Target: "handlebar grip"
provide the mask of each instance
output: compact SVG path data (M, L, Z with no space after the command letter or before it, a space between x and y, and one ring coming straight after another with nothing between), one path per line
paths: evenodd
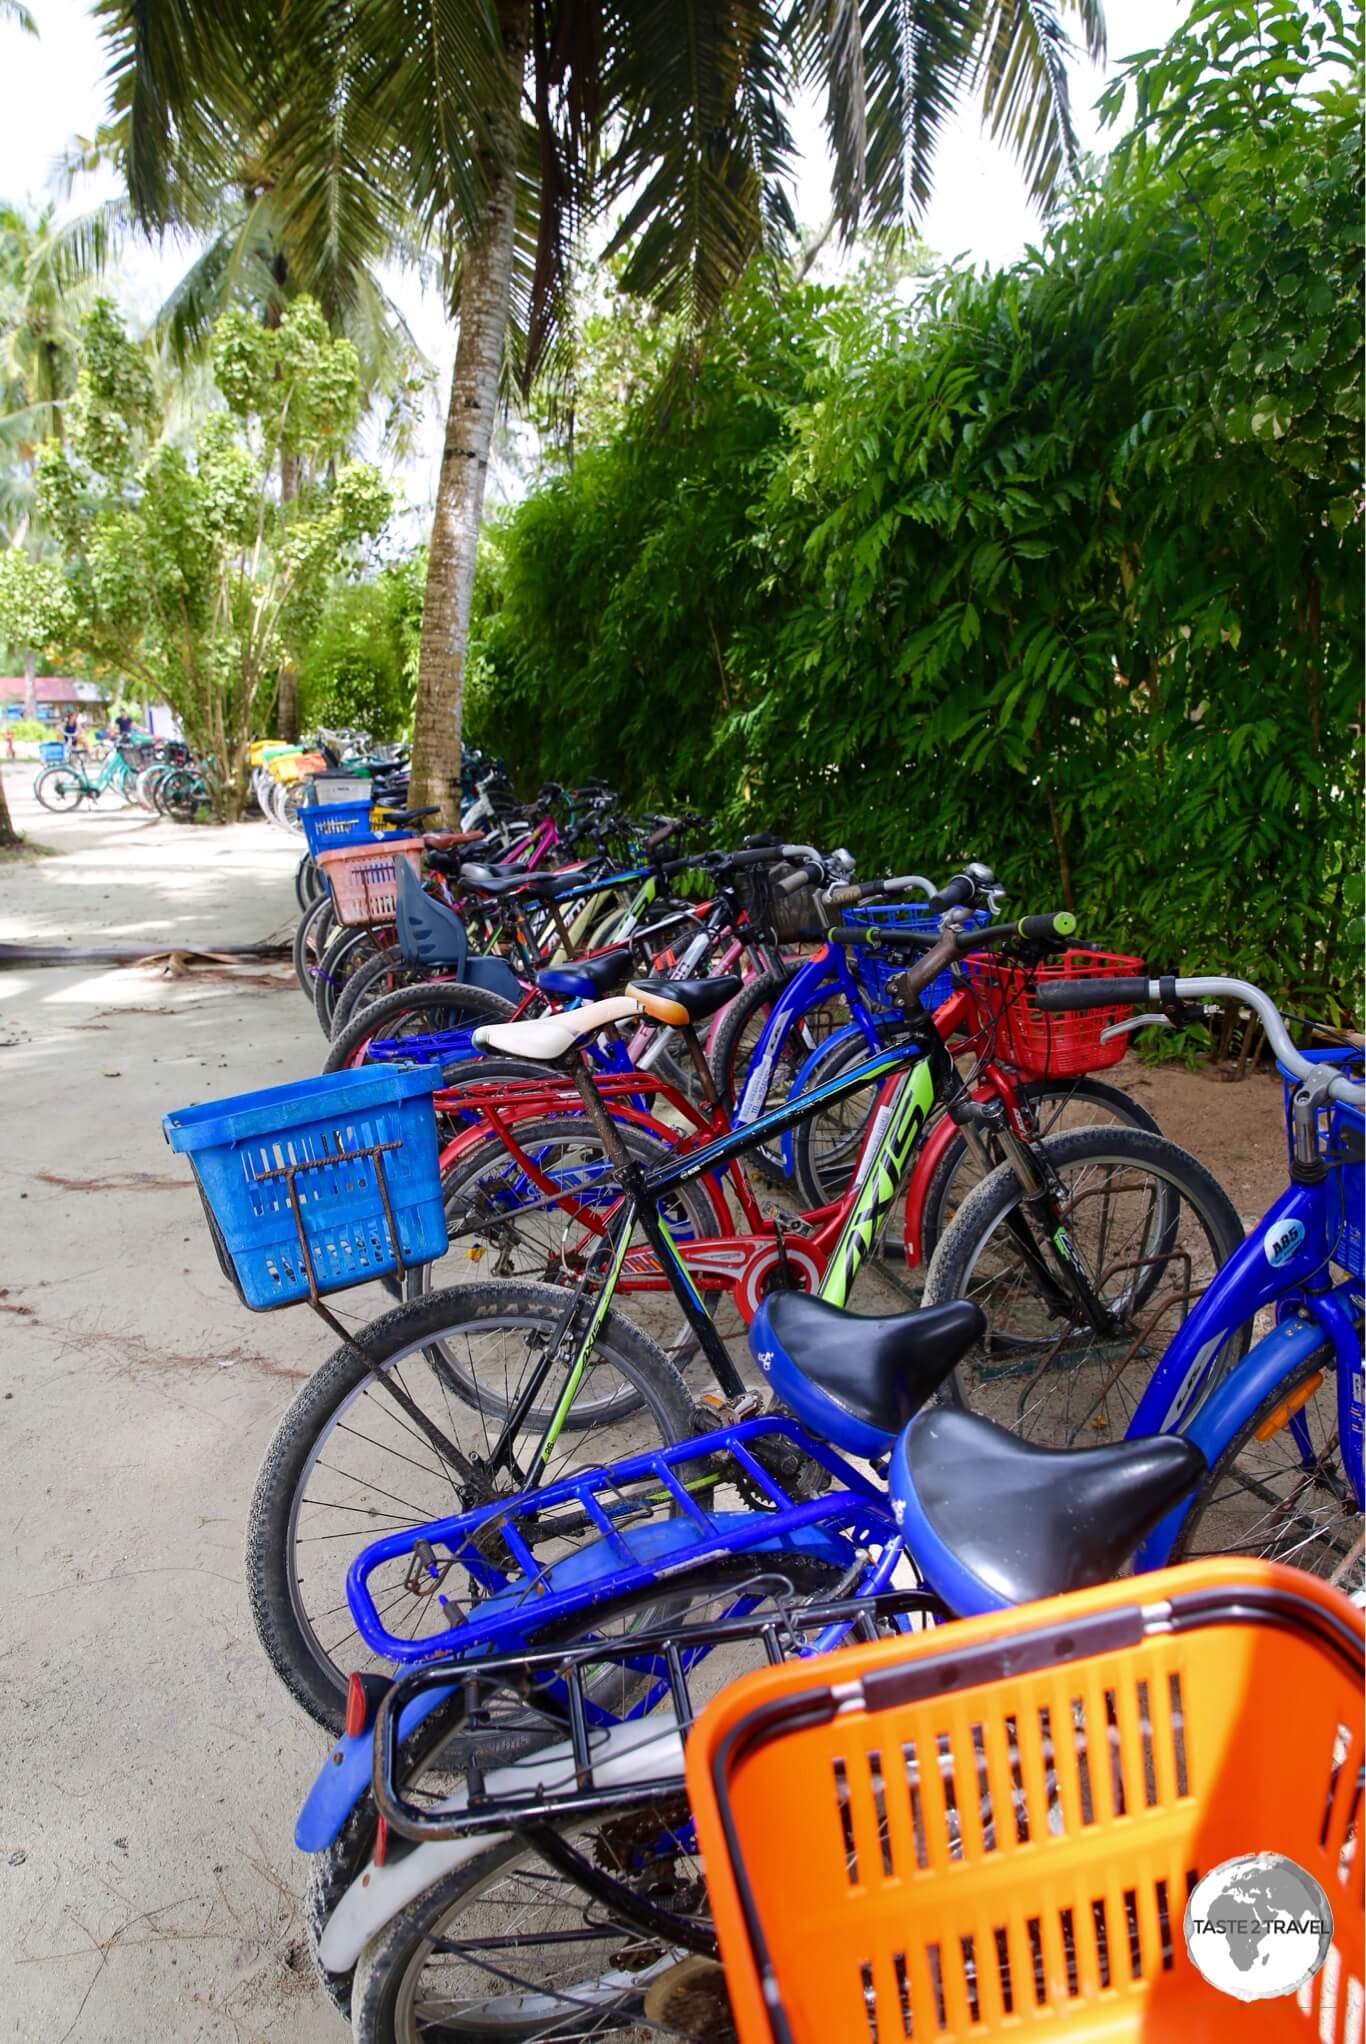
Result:
M807 867L803 866L776 882L775 891L782 896L788 896L812 884L811 875Z
M1056 939L1066 939L1075 934L1076 926L1076 916L1067 910L1050 914L1029 915L1020 919L1016 927L1022 937L1035 943L1049 943Z
M835 886L826 891L823 897L825 904L831 908L840 908L855 905L863 898L863 888L860 883L852 882Z
M976 892L973 881L963 872L953 876L938 893L931 897L928 907L931 912L941 913L950 908L970 905Z
M1111 1005L1118 1005L1158 1000L1157 981L1144 977L1130 977L1082 979L1039 985L1033 994L1038 1006L1042 1011L1067 1012Z

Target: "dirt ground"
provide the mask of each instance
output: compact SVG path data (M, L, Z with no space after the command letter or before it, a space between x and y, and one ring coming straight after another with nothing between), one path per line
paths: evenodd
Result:
M0 1560L6 1737L0 1750L0 2035L69 2044L123 2044L145 2038L339 2043L344 2031L313 1982L299 1904L306 1872L290 1841L294 1813L325 1746L273 1679L253 1635L240 1561L247 1500L264 1447L284 1405L333 1344L307 1311L249 1316L219 1272L186 1165L165 1147L159 1121L169 1108L303 1076L319 1068L322 1039L291 982L73 966L0 972L0 1313L4 1544ZM125 811L50 818L30 799L31 767L9 767L4 782L17 823L51 854L0 860L0 941L147 943L149 950L257 939L292 926L294 846L264 824L187 831ZM1249 1222L1279 1187L1284 1164L1277 1088L1265 1077L1234 1087L1203 1076L1130 1067L1122 1075L1170 1133L1210 1165ZM380 1310L380 1294L350 1298L359 1319Z

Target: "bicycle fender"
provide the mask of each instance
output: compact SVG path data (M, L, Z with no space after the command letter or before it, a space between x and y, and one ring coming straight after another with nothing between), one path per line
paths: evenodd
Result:
M371 1786L374 1738L370 1729L351 1737L344 1735L336 1742L308 1793L297 1817L294 1836L297 1849L311 1853L324 1851L334 1842L354 1808ZM416 1728L435 1707L454 1693L455 1684L422 1692L401 1714L399 1728L400 1740Z
M369 1864L343 1895L319 1940L319 1955L328 1972L345 1973L354 1965L366 1943L437 1881L513 1834L486 1832L477 1836L419 1843L412 1851L380 1867ZM641 1741L639 1721L627 1720L608 1729L600 1746L594 1747L593 1778L603 1787L683 1773L682 1743L672 1710L666 1706L659 1712L659 1728L651 1739ZM548 1790L572 1784L576 1774L571 1742L564 1740L538 1756L538 1784ZM485 1780L485 1794L492 1799L505 1789L524 1794L529 1786L529 1762L525 1759L489 1772ZM456 1812L464 1807L467 1792L463 1788L442 1808Z
M1195 1413L1188 1427L1180 1430L1203 1451L1210 1468L1267 1395L1310 1355L1333 1344L1323 1325L1315 1319L1298 1316L1276 1327L1250 1348L1245 1358ZM1199 1495L1198 1491L1171 1510L1152 1531L1134 1556L1135 1569L1142 1572L1165 1565L1188 1510ZM1131 1425L1130 1438L1137 1432Z

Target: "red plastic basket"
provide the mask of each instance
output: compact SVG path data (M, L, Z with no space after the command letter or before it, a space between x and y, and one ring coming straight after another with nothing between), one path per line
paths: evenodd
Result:
M328 879L337 920L345 926L392 922L395 918L397 890L396 870L398 861L405 861L420 879L424 842L420 837L350 846L319 854L316 863Z
M1102 1031L1133 1013L1132 1004L1119 1004L1070 1013L1044 1013L1034 997L1037 987L1067 980L1140 974L1146 969L1141 958L1092 950L1072 949L1057 961L1029 969L983 955L965 961L983 1017L995 1029L997 1057L1031 1076L1076 1076L1119 1063L1129 1046L1125 1036L1102 1042Z

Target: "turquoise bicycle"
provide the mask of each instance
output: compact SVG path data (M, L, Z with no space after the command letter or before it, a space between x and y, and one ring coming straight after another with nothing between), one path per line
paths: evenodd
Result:
M56 813L72 813L86 802L96 803L108 792L126 805L135 801L137 776L142 762L133 746L113 749L104 761L97 776L92 776L85 762L77 756L69 756L63 763L50 765L39 774L34 785L34 795L44 807Z

